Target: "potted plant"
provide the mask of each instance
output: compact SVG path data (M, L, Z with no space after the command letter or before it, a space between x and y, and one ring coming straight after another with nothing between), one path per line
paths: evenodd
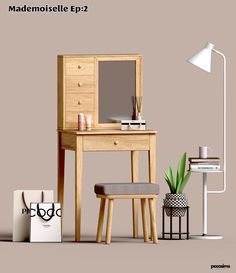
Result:
M188 203L185 193L183 193L183 191L190 177L191 173L190 171L186 171L186 160L187 156L186 151L179 160L176 174L174 177L172 166L169 166L166 173L165 174L165 179L170 189L171 193L167 193L164 200L164 205L167 216L170 216L172 210L172 216L175 217L183 217L185 214Z

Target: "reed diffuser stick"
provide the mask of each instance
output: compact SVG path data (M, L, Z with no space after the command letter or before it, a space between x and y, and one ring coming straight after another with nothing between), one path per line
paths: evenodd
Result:
M136 101L137 111L139 113L141 113L142 105L142 96L138 97L136 97Z

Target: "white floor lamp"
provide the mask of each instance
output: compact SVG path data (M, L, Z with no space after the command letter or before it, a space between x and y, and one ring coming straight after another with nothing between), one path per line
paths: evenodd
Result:
M207 45L190 59L188 61L192 64L204 70L204 71L211 72L211 60L212 52L219 54L223 59L223 95L223 171L223 189L216 191L207 191L207 173L209 172L204 171L203 174L203 231L202 235L191 236L197 239L221 239L224 237L220 235L211 235L207 234L207 194L220 194L225 192L226 190L226 134L226 58L224 54L219 51L215 49L213 44L208 42Z

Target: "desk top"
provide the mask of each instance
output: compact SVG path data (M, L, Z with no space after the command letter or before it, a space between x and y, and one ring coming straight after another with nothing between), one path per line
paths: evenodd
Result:
M132 134L140 135L145 134L157 134L157 132L153 130L128 130L126 131L117 129L111 130L102 130L80 131L73 129L68 129L64 130L62 129L58 129L58 132L67 133L65 134L82 135L112 135L117 134L121 135Z

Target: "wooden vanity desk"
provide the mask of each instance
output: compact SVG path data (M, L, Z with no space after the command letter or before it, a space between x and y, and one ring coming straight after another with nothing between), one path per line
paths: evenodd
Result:
M120 124L109 122L109 118L114 117L109 108L104 112L107 105L106 99L101 97L108 93L100 89L107 89L110 93L109 103L112 103L112 95L115 102L111 109L115 111L114 116L122 114L118 112L120 108L126 115L130 114L129 108L125 113L125 106L126 100L129 100L127 105L132 108L130 91L136 96L142 96L142 57L137 54L129 54L127 55L64 55L58 56L58 202L60 202L63 210L64 198L65 150L71 150L75 151L75 240L80 242L81 216L81 204L83 161L83 152L118 151L125 151L131 153L131 182L138 182L138 151L148 151L149 175L149 182L156 183L156 131L124 131L120 130ZM80 112L92 115L93 122L91 131L78 131L78 115ZM138 213L137 200L133 200L133 236L138 237ZM111 85L106 86L106 73L110 74L111 70L115 73L112 78L109 74L109 79L128 75L127 79L115 81L113 88ZM123 103L116 109L119 99L117 96L118 91L120 96L125 96L127 93L128 98L123 98ZM127 82L127 88L123 85ZM111 63L111 67L107 66Z
M83 132L70 130L59 130L58 133L58 200L63 208L64 190L64 174L65 154L65 150L71 150L75 151L75 240L80 242L81 212L81 197L83 162L83 152L116 151L131 151L131 178L132 182L138 182L138 151L148 151L149 171L149 182L156 182L156 131L132 131L110 130L101 130L87 131ZM134 200L133 217L133 233L134 237L138 237L138 226L137 207L136 200ZM115 160L113 164L116 164Z

